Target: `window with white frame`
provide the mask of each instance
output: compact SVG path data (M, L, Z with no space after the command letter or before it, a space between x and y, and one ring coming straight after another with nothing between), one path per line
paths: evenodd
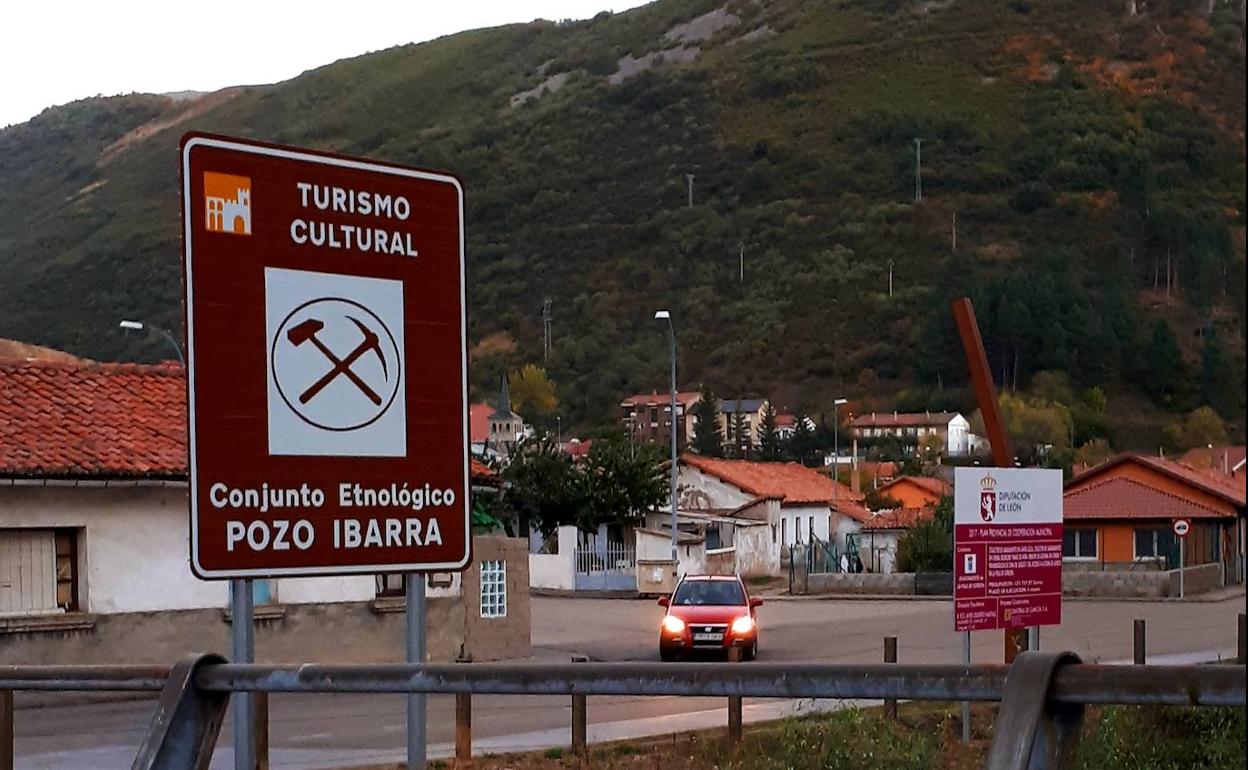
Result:
M506 562L502 560L489 560L481 562L480 581L481 590L480 611L481 617L489 619L506 617L507 611L506 580Z
M1097 555L1097 530L1092 528L1068 528L1064 530L1063 543L1063 557L1070 559L1095 559Z

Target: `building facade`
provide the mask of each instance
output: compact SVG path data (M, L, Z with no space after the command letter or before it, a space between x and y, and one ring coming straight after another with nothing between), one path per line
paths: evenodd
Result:
M895 438L908 445L920 445L927 436L938 436L946 456L955 457L965 456L974 451L979 442L971 433L969 421L960 414L951 412L893 413L871 413L855 417L850 423L852 437L867 442L889 437Z
M620 420L627 433L635 442L665 444L670 443L671 420L671 394L654 392L648 394L637 394L620 401ZM694 408L700 401L701 397L698 391L677 392L676 406L677 412L676 421L678 446L686 447L692 434L695 420Z

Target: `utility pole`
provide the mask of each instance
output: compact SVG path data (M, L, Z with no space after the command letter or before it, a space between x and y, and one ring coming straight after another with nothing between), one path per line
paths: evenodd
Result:
M915 137L913 140L915 148L915 202L920 202L922 198L921 167L921 138Z
M688 206L691 207L694 205L693 198L693 184L695 177L695 175L691 173L686 173L685 175L688 187Z
M739 283L743 284L744 280L744 244L742 241L739 245Z
M888 296L891 298L894 292L893 285L893 271L895 263L894 259L889 258L887 262L888 270Z
M951 252L956 254L957 246L957 228L956 230L957 213L953 212L951 220Z
M547 360L552 346L552 319L551 315L552 301L549 297L544 300L542 313L543 321L543 360Z

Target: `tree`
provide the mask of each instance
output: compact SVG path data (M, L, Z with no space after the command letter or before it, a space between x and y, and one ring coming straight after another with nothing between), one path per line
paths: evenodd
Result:
M594 441L583 469L584 510L578 518L577 524L582 530L595 531L600 523L608 523L631 518L667 502L670 494L668 477L665 471L663 452L658 446L649 445L634 448L620 435Z
M1216 410L1223 418L1233 419L1239 414L1243 391L1237 380L1236 373L1215 334L1211 334L1206 337L1201 359L1200 380L1199 385L1201 400Z
M1154 323L1149 341L1144 352L1145 387L1155 400L1164 405L1170 405L1177 394L1185 376L1183 359L1174 334L1167 321L1159 319Z
M734 402L733 415L729 424L729 432L728 436L729 450L728 454L730 457L747 458L750 454L752 447L752 437L739 401Z
M1091 467L1100 464L1113 456L1113 451L1108 441L1103 438L1094 438L1080 446L1075 452L1073 459L1075 466Z
M794 432L788 443L788 455L803 465L808 464L814 453L815 437L809 417L803 412L799 412L796 417Z
M918 522L902 535L898 543L898 569L902 572L951 571L953 566L953 501L951 496L944 496L936 506L931 517Z
M549 435L539 438L522 440L514 446L508 466L501 473L505 483L504 498L509 508L515 512L521 523L521 534L532 527L547 535L553 533L558 526L576 522L584 503L583 475L566 453L562 452Z
M708 386L703 386L698 404L694 408L694 432L692 448L697 454L710 457L722 457L724 441L719 422L719 401Z
M781 459L782 447L776 424L776 411L773 405L768 401L763 413L760 426L759 456L764 461L777 461Z
M1203 406L1188 414L1184 422L1180 441L1181 447L1186 449L1224 444L1227 440L1227 433L1225 424L1216 411L1207 406Z
M558 406L554 383L550 380L545 369L534 364L529 364L509 374L508 381L513 410L531 420L537 419L552 414Z

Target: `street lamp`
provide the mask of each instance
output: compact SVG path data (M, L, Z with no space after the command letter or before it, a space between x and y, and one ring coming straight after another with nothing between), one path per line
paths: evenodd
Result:
M678 470L676 416L677 410L677 375L676 348L674 328L670 312L666 310L660 310L655 313L654 319L667 322L670 345L670 444L671 457L670 480L671 534L671 554L674 572L678 572L678 554L677 479Z
M174 349L180 364L185 368L185 362L180 345L170 332L162 328L151 325L146 325L141 322L133 320L121 320L118 326L123 329L138 331L149 330L154 331L162 335L167 339Z
M838 398L834 400L834 473L833 478L838 482L833 488L834 501L837 494L837 488L839 485L839 407L847 403L847 399L843 398Z

